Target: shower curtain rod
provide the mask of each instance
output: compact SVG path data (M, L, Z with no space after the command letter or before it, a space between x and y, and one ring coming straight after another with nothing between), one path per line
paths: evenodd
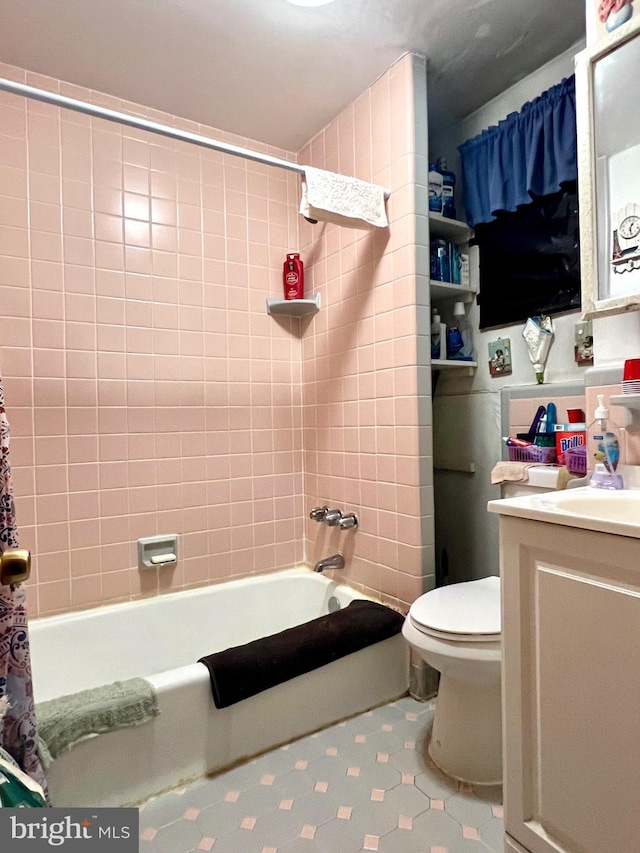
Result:
M178 140L189 142L197 145L266 164L283 168L304 174L304 166L244 148L175 128L125 113L105 108L75 99L4 79L0 79L0 89L15 94L72 110L78 112Z
M304 175L305 166L245 148L175 128L125 113L105 108L82 101L5 79L0 78L0 90L69 109L81 113L178 140L183 141L264 164L289 170ZM390 195L385 189L385 199Z

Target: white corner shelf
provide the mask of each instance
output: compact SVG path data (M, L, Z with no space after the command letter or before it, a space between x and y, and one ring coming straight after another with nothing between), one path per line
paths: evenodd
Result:
M429 222L430 230L433 235L449 239L456 243L464 243L469 241L472 237L474 232L472 228L464 222L446 217L436 212L429 212Z
M472 302L477 292L473 288L457 284L435 280L431 279L429 283L432 300L450 300L466 302Z
M310 298L297 299L293 300L286 300L282 298L266 298L267 314L274 316L281 316L302 317L315 315L320 309L320 294L317 294Z

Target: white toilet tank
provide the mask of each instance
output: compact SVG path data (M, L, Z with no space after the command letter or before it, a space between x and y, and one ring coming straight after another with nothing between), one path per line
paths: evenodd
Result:
M541 492L554 491L558 489L558 479L561 469L560 467L544 466L534 466L528 469L528 480L525 482L506 482L501 485L501 498L511 498Z

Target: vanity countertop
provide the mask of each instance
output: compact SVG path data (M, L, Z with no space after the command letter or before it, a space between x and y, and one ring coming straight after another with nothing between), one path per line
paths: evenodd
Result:
M488 502L488 510L495 513L618 535L640 539L640 489L626 489L618 491L585 487L492 501Z

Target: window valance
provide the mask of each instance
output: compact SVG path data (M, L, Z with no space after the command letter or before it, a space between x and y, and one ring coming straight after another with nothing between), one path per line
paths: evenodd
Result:
M510 114L496 126L491 127L458 147L461 157L461 176L467 220L470 225L492 221L499 210L514 212L518 206L532 202L532 197L548 195L557 192L565 182L577 180L575 86L575 77L571 76L541 94L538 98L525 104L519 112Z

